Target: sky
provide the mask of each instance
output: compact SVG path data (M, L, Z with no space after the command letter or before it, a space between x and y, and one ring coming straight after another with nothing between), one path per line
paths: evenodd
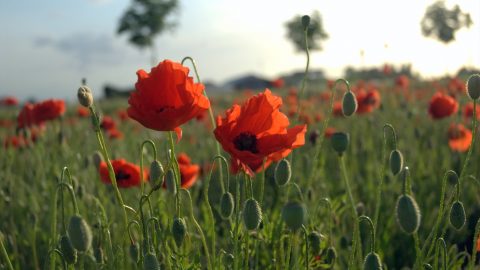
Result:
M155 50L158 61L165 59L179 61L186 56L191 56L196 60L201 78L218 83L247 74L255 74L272 79L283 74L304 69L306 55L296 52L291 42L286 39L285 23L296 15L311 14L318 9L329 39L324 42L322 51L314 51L311 55L311 69L323 69L330 78L342 77L345 67L372 67L389 63L395 66L411 63L413 70L426 78L453 74L462 66L480 68L480 0L445 0L448 7L458 4L462 10L470 13L474 24L468 29L463 29L456 33L456 40L448 45L422 36L420 22L427 8L434 0L283 0L245 0L241 1L201 0L180 0L176 30L157 37ZM149 71L151 67L149 51L139 49L129 44L125 36L117 36L116 31L118 21L130 4L128 0L1 0L0 5L0 96L12 95L21 99L34 98L55 98L74 99L82 77L86 77L89 85L97 96L101 95L105 84L125 88L132 87L136 81L136 70L143 69ZM365 57L359 56L362 49Z

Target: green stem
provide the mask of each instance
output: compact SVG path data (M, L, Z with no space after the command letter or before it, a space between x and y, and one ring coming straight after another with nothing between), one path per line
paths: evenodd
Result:
M436 242L437 250L435 253L434 262L434 269L438 269L438 256L437 256L439 252L438 251L440 248L442 251L442 269L445 270L447 269L447 249L446 244L443 238L438 238Z
M384 141L382 153L383 152L382 158L383 156L383 164L380 176L380 180L379 184L377 188L376 201L375 213L373 222L375 227L377 227L378 219L380 211L381 201L381 196L383 187L383 183L385 175L388 160L386 159L388 158L387 153L387 145L386 128L390 129L393 135L394 147L396 150L397 146L397 139L395 130L392 125L388 123L384 125L383 130L383 135Z
M360 215L359 219L358 219L360 223L363 220L367 221L367 222L370 226L371 244L370 248L370 252L373 253L375 252L375 227L371 219L367 216L363 216L365 215L361 216Z
M123 213L124 229L126 230L128 226L128 219L126 211L124 202L117 184L117 182L114 169L111 163L106 146L100 126L99 119L97 115L93 106L89 107L92 117L98 142L99 142L101 152L107 165L109 176L115 191L115 195L118 203L121 206Z
M140 171L141 189L141 195L143 195L145 191L144 185L145 186L144 182L143 167L144 169L143 162L143 151L146 144L148 144L152 147L154 155L154 160L157 160L157 152L155 144L152 140L147 140L143 142L141 146L140 161Z
M480 235L480 219L478 219L475 227L475 231L472 246L472 251L471 260L469 261L469 265L468 269L473 270L476 262L477 246L477 242Z
M238 177L236 177L236 185L235 200L236 200L235 204L236 214L235 223L234 240L233 238L234 246L234 270L238 270L239 265L239 256L240 258L239 249L239 241L238 241L240 221L240 181Z
M461 184L465 173L466 168L470 159L474 146L475 142L476 132L477 121L476 116L476 100L473 100L473 106L472 129L472 139L466 158L459 176L459 184Z
M309 250L308 235L307 230L305 226L306 225L302 225L302 229L304 234L305 243L306 247L305 258L305 269L308 270L309 270Z
M169 168L173 163L173 167L174 171L176 188L177 192L175 194L176 202L176 213L179 218L180 216L180 212L181 208L180 204L179 193L181 186L181 176L177 159L176 160L175 149L175 145L172 130L167 133L169 134L169 138L170 150L171 150L170 155L170 163L171 161Z
M305 44L306 60L306 64L303 78L302 78L300 91L298 101L299 102L297 110L297 117L299 118L301 113L301 109L302 107L300 103L300 101L303 97L303 96L307 83L308 74L310 62L310 55L308 43L308 27L304 29L304 40Z
M415 265L414 269L418 269L422 264L423 266L423 257L422 252L420 249L420 241L418 236L418 232L415 232L413 235L414 240L415 244L415 250L416 256Z
M51 258L52 253L56 253L61 258L62 262L62 266L64 270L67 270L67 264L64 259L64 257L61 251L55 248L55 249L50 250L48 253L48 258ZM57 258L55 257L54 257L52 258ZM11 269L13 269L12 267Z
M318 202L326 204L328 209L328 223L329 241L329 246L332 246L333 238L332 230L333 228L333 219L334 219L331 202L330 201L328 198L323 198Z
M2 255L4 259L7 264L8 270L12 270L14 269L7 252L3 242L3 235L0 231L0 243Z
M348 90L350 90L350 85L348 81L344 79L337 79L332 89L332 94L330 99L329 110L325 119L323 123L322 131L318 139L318 143L316 146L315 152L313 160L313 164L310 173L309 181L307 184L313 182L316 177L317 171L321 164L321 159L319 158L325 135L325 132L328 127L329 122L332 114L333 112L333 107L335 95L335 91L338 83L344 83L347 87Z

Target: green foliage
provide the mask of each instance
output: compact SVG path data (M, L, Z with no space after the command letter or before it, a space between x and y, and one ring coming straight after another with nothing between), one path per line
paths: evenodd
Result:
M445 5L445 2L440 0L429 6L421 22L421 27L423 35L437 39L445 44L455 40L455 32L464 27L470 27L472 21L469 13L464 13L457 4L452 9L448 9Z
M123 15L119 22L117 30L118 34L128 33L130 42L134 45L140 48L151 47L153 46L155 36L167 30L173 29L175 25L173 22L169 21L169 17L178 7L178 0L133 0L131 5Z
M318 11L315 11L311 17L308 26L307 32L307 36L308 46L310 50L322 50L321 41L328 39L328 34L325 32L321 17ZM287 38L291 40L294 45L296 50L300 52L306 50L305 44L304 29L302 21L305 22L301 15L297 15L285 24L287 31Z

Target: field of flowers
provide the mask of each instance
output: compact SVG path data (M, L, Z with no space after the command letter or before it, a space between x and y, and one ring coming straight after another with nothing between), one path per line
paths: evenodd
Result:
M196 74L196 65L190 57L181 62L164 60L150 70L139 70L135 90L128 99L93 100L91 88L84 84L72 96L77 95L79 104L52 99L19 105L14 96L0 100L0 137L2 141L0 164L0 269L406 269L478 269L477 258L480 214L478 184L480 155L475 143L480 92L480 75L432 81L414 80L404 75L375 81L348 81L344 79L308 84L304 80L299 88L284 87L279 80L272 89L260 89L210 96Z

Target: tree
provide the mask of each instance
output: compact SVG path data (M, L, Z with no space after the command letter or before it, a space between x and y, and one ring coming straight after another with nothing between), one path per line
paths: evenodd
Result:
M451 9L446 8L444 1L440 0L428 7L424 16L421 22L421 27L423 35L437 39L445 44L455 40L455 32L464 27L469 27L472 23L470 14L462 12L459 6L457 4Z
M320 15L318 11L315 11L311 17L307 32L307 36L308 46L310 50L322 50L321 41L327 39L329 35L324 31L322 20ZM300 52L305 51L305 47L304 28L302 24L302 15L296 15L292 20L288 21L285 25L287 29L287 36L294 44L296 50Z
M123 15L119 22L117 33L118 34L128 33L130 43L140 48L140 49L147 48L151 49L152 55L152 62L155 63L154 50L154 37L166 30L172 30L177 25L173 22L168 20L170 15L178 9L178 0L133 0L131 5Z

